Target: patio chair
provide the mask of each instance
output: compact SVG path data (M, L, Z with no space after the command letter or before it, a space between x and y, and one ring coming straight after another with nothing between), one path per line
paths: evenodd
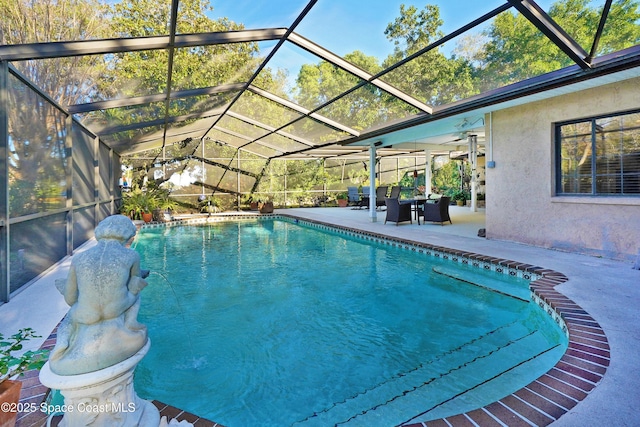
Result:
M347 187L347 196L348 204L354 206L359 206L361 198L357 187Z
M362 196L360 200L359 208L363 208L367 209L369 207L370 197L370 187L366 186L362 186Z
M385 199L386 201L387 195L388 186L380 186L376 188L376 209L380 207L386 206Z
M412 215L411 204L401 204L397 198L385 198L386 212L386 216L384 224L388 221L395 222L396 226L401 222L408 221L412 224Z
M389 198L394 198L399 199L400 197L401 190L401 186L393 186L390 193Z
M449 214L449 205L452 198L445 196L443 196L434 201L432 200L428 200L423 204L423 208L418 210L418 220L420 216L424 216L424 222L439 222L444 226L444 222L448 221L452 224Z

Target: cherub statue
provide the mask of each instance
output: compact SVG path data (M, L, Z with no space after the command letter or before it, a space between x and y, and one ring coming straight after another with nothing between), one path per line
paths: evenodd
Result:
M139 293L148 284L143 278L138 253L124 246L136 233L136 227L128 217L121 215L106 217L95 229L97 245L73 257L67 280L56 280L56 286L71 307L58 329L56 344L49 358L50 370L59 375L73 375L96 371L122 362L140 350L147 341L147 329L137 319L140 303Z

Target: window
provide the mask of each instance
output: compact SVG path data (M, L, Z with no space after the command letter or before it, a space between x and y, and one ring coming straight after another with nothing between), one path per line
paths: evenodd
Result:
M640 111L609 116L556 124L557 157L557 195L600 195L604 196L619 195L640 195Z

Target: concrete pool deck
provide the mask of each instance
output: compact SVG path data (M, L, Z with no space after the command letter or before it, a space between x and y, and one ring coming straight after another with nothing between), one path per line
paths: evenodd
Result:
M554 422L552 426L578 426L599 425L640 426L640 412L636 407L640 385L640 375L636 372L640 344L640 271L632 269L631 263L556 251L508 242L484 239L476 236L478 229L484 227L484 212L473 213L467 208L451 207L452 225L402 223L397 226L393 223L384 224L384 212L378 212L377 222L371 222L367 211L344 208L312 208L290 209L275 212L389 236L536 265L563 273L570 280L557 286L557 290L578 304L596 320L605 332L609 342L611 359L604 377L585 398ZM68 308L53 285L54 279L65 277L70 260L65 260L6 304L0 306L0 332L11 333L21 327L29 326L45 336L54 329ZM30 346L37 349L43 342L33 341Z

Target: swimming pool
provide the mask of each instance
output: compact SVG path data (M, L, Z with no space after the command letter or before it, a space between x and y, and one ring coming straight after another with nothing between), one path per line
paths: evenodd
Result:
M546 372L563 354L567 345L565 333L534 304L529 303L528 281L431 256L418 252L287 221L260 220L192 227L159 228L140 232L134 247L141 253L144 267L152 270L139 319L148 325L153 347L136 372L136 389L140 395L158 399L230 427L250 425L348 425L395 424L438 418L480 407L503 397Z

